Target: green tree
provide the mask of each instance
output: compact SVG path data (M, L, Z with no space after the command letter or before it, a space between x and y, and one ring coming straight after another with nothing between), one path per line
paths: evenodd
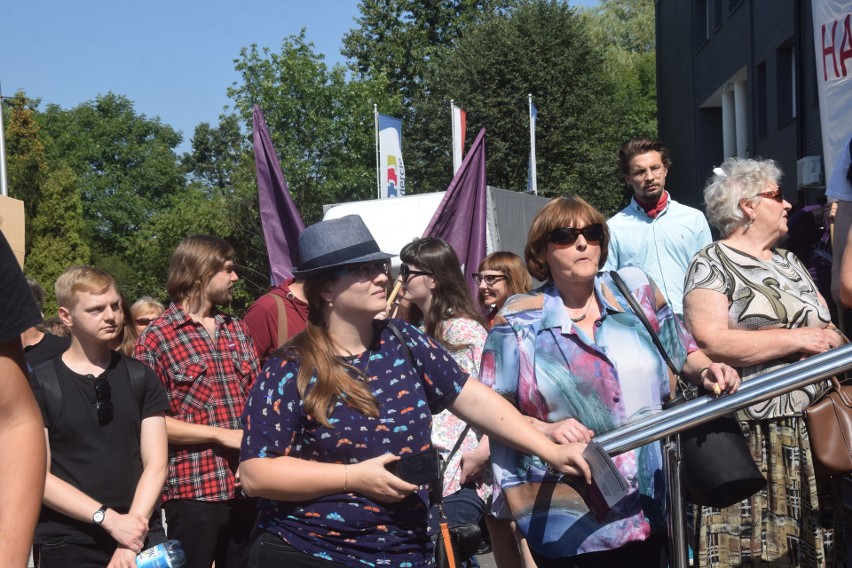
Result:
M446 99L455 98L467 110L468 131L475 132L481 127L487 127L488 180L490 184L512 189L521 189L527 186L529 152L528 94L532 94L538 109L536 144L539 193L547 196L579 194L607 213L617 210L622 198L615 175L615 158L623 126L613 109L616 105L615 86L604 69L604 57L593 40L586 20L565 3L548 0L534 0L525 3L506 15L498 15L472 29L454 45L427 79L433 108L440 108ZM438 161L447 162L443 156L438 156L432 170L438 170Z
M37 213L32 222L34 235L32 248L25 261L26 272L40 282L46 290L51 290L53 284L60 274L70 266L78 264L88 264L90 260L90 251L84 237L83 208L76 185L78 179L68 165L58 164L48 175L43 185ZM52 294L47 293L43 312L49 317L56 313L57 308L55 298Z
M211 127L209 123L205 122L197 126L193 137L191 141L192 151L184 154L181 161L187 172L191 174L193 178L211 187L223 189L231 187L231 175L238 165L242 155L248 148L245 143L245 139L241 131L238 117L232 114L221 117L220 124L216 127Z
M322 56L315 53L312 44L305 42L304 31L299 35L285 38L278 54L254 45L242 50L235 66L242 79L227 91L247 128L251 131L251 109L255 103L262 109L293 198L306 224L321 219L323 204L370 198L375 192L375 160L373 103L379 104L379 109L398 107L399 101L387 95L387 82L382 79L347 79L346 69L338 64L329 70Z
M162 124L158 118L150 118L136 113L130 100L122 96L110 93L66 111L55 105L49 105L39 117L43 130L53 141L47 153L48 163L63 162L69 165L78 177L87 234L99 255L125 257L128 253L134 232L144 225L162 204L164 198L180 190L186 182L174 151L182 137L169 126Z
M606 68L616 87L615 97L622 109L619 113L622 119L626 139L636 136L656 137L657 127L655 33L654 3L646 0L601 0L600 5L585 12L594 38L605 55Z
M34 231L32 224L40 198L47 169L44 144L39 135L40 128L34 117L37 102L28 100L23 92L19 92L12 98L7 120L4 121L7 165L7 179L9 195L24 202L26 243L24 252L28 254L32 247Z

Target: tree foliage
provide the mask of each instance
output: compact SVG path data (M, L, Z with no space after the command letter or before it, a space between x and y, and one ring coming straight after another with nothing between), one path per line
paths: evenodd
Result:
M228 90L244 123L251 126L251 109L256 103L262 109L275 148L295 202L306 224L321 219L323 204L370 198L375 192L375 156L373 104L378 104L380 109L395 106L399 103L387 94L387 83L382 79L348 80L344 66L328 67L305 39L304 31L299 35L285 38L278 53L254 45L243 49L235 65L242 78Z
M38 202L38 210L32 224L33 230L33 245L25 260L25 271L33 277L47 290L52 290L53 283L64 270L73 265L89 264L90 258L90 249L84 236L83 209L77 186L77 177L68 165L60 164L52 169L44 183L42 194ZM44 313L49 316L56 313L56 301L53 294L47 293L44 305Z

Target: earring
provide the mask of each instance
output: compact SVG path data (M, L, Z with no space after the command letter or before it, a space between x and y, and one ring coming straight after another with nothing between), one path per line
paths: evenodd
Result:
M331 301L328 302L328 307L331 308L335 307L334 306L333 302Z
M747 232L754 220L755 219L749 218L747 222L745 223L744 228L744 232Z

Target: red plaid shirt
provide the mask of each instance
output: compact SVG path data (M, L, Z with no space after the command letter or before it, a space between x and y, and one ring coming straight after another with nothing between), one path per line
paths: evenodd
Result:
M167 389L170 403L169 416L185 422L235 429L241 428L239 420L249 391L259 371L259 364L253 342L242 320L220 312L215 312L216 332L212 339L201 324L193 320L179 305L172 303L164 313L144 330L135 347L135 357L153 368ZM170 445L168 470L163 499L188 499L204 501L222 501L236 498L235 477L239 454L238 450L229 450L215 444Z

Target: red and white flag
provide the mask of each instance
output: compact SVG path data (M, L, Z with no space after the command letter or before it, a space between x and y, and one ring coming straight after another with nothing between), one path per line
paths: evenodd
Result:
M463 158L466 132L466 114L464 110L457 106L451 100L452 134L453 162L453 171L455 176L461 166Z

